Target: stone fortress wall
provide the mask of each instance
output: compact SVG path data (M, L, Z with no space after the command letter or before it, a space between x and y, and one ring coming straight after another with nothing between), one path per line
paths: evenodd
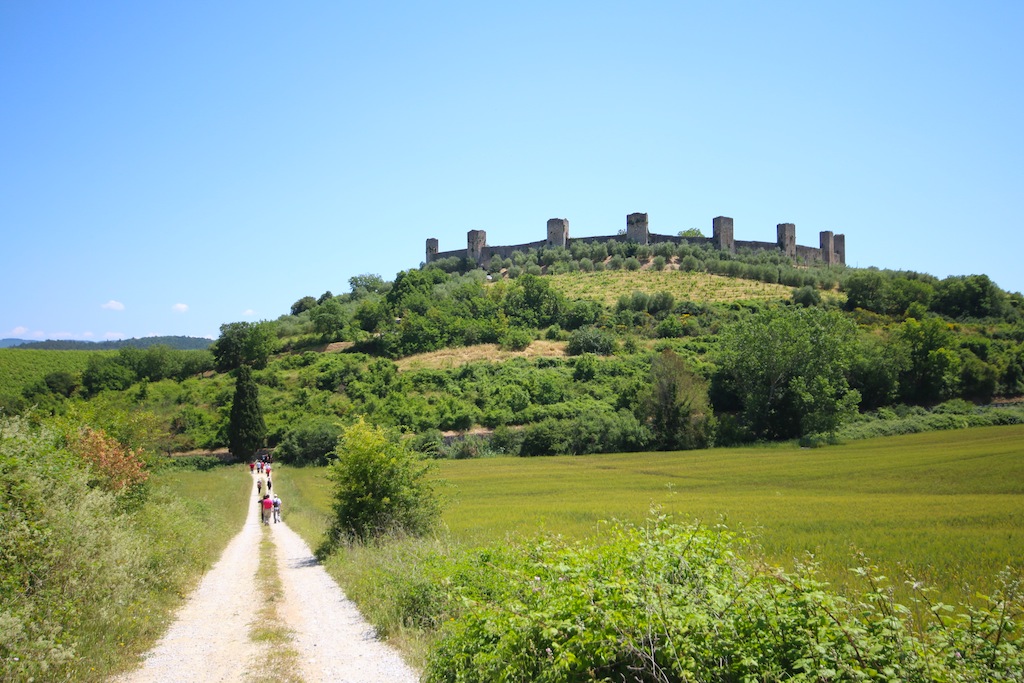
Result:
M718 216L712 220L712 234L711 238L662 235L651 233L648 227L648 213L634 213L627 216L625 234L606 236L569 238L569 220L561 218L553 218L547 221L547 239L524 244L501 246L487 245L485 230L470 230L467 235L467 248L441 252L436 238L426 239L426 263L448 257L467 258L486 268L494 256L508 258L516 251L559 246L568 248L572 240L588 243L598 242L623 241L646 245L666 242L700 245L710 244L717 249L735 254L740 249L761 250L780 250L792 258L807 264L818 262L827 265L845 265L845 236L828 231L819 232L819 247L804 246L796 244L796 229L793 223L777 224L777 241L773 242L734 240L733 218Z

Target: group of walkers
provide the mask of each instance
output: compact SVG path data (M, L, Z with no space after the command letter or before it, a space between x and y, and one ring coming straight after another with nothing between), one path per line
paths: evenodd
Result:
M256 477L258 504L261 511L261 520L264 525L270 524L271 520L275 523L281 522L281 512L282 502L277 493L272 494L273 484L271 477L272 465L268 455L249 463L250 473ZM264 486L267 491L264 493Z

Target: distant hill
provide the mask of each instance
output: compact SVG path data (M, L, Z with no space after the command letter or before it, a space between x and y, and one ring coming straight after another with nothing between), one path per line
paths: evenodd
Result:
M3 339L0 339L0 348L7 348L21 345L27 343L27 340L11 338L7 338Z
M20 349L55 350L85 350L89 351L106 350L115 350L127 347L141 348L143 349L158 345L162 345L179 350L200 350L209 348L214 343L212 339L181 336L159 336L133 339L96 342L73 340L49 340L38 342L27 342L23 340L3 340L4 344L0 346L14 346ZM5 342L14 342L9 345Z

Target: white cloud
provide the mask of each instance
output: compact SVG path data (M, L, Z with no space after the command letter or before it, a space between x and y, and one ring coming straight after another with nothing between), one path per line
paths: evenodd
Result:
M256 312L252 309L245 309L247 310L243 311L242 315L246 317L252 317L256 315Z
M111 300L106 303L100 307L108 310L123 311L125 308L124 304L115 300Z
M176 303L171 307L173 312L180 313L184 313L188 312L189 308L188 304L180 303Z
M21 326L16 326L11 332L12 335L18 336L22 335L28 332L28 328Z
M82 337L86 339L91 339L94 335L94 333L90 331L85 331L87 332L83 332Z

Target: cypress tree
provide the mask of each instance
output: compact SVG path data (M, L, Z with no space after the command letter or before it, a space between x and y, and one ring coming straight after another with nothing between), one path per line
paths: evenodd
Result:
M258 388L252 379L250 367L242 364L237 371L235 393L231 409L228 431L230 452L234 455L245 460L251 459L255 453L263 444L267 434L267 430L258 399Z

